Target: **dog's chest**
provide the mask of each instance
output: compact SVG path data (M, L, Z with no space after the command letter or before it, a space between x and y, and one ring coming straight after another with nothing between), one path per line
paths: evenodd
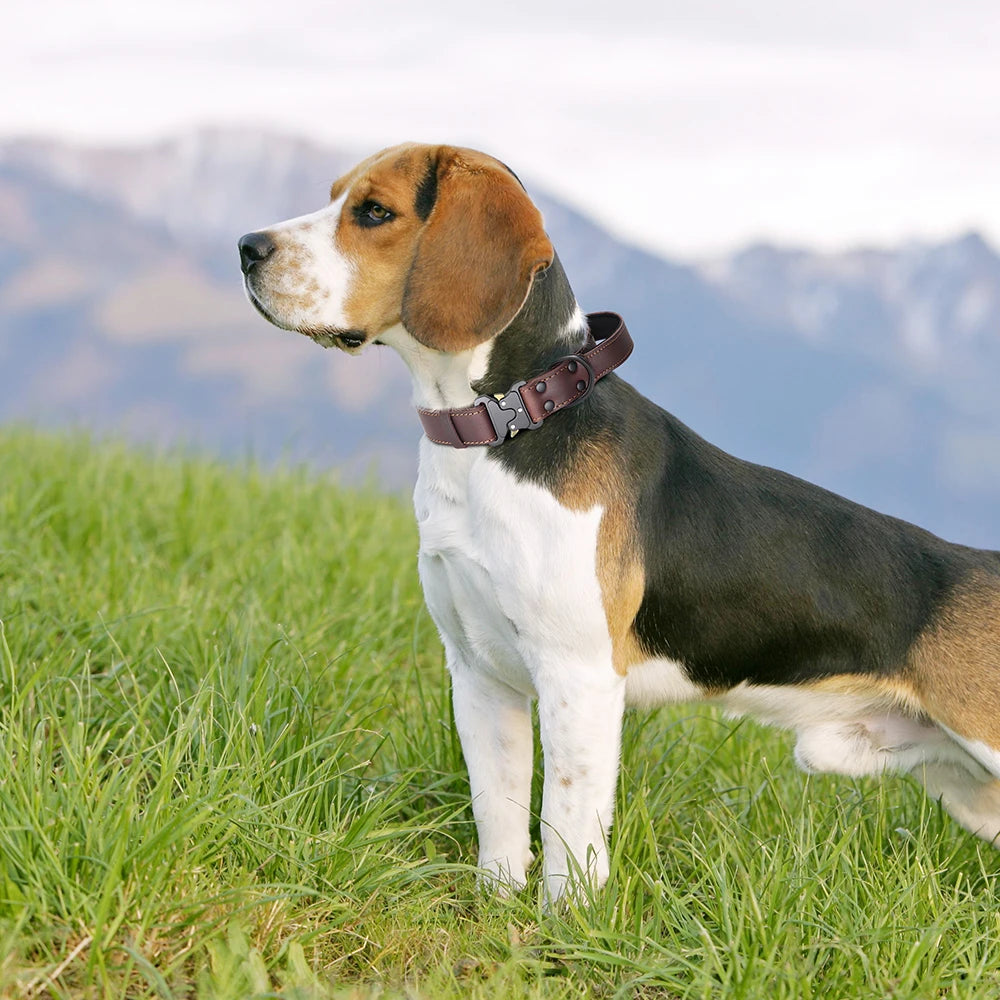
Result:
M449 659L493 675L529 695L537 691L540 671L562 668L553 666L610 654L610 641L596 568L596 545L602 510L598 507L581 513L564 508L548 490L520 480L478 448L459 451L435 446L424 440L421 446L421 461L414 501L420 536L420 573L427 603L448 649Z

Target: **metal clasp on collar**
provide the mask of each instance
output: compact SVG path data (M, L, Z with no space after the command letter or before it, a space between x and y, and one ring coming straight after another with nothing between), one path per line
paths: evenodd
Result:
M499 397L489 396L476 397L475 404L485 406L497 437L495 441L490 443L491 447L498 446L510 436L514 436L518 431L534 429L541 426L542 420L532 420L525 407L520 391L526 381L519 381L504 395Z

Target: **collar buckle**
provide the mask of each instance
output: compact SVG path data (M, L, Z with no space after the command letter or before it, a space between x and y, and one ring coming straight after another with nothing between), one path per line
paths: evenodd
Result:
M492 448L504 443L508 436L513 437L518 431L535 429L541 425L541 420L532 420L525 406L519 390L527 384L523 380L514 384L507 393L499 397L489 396L478 396L473 405L484 405L496 435L496 440L489 443Z
M606 312L588 314L589 340L578 353L560 358L555 367L529 380L516 382L505 394L478 396L473 405L450 409L433 410L416 407L427 438L436 444L458 448L484 445L497 446L520 431L538 428L544 418L579 402L591 393L596 382L623 363L631 354L633 343L623 320L618 314ZM522 395L522 391L529 383L532 389Z

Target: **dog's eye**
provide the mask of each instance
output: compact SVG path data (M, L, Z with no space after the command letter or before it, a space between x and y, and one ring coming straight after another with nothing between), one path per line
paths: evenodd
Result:
M381 225L393 218L393 213L380 204L370 200L362 203L356 210L356 217L359 224L370 227Z

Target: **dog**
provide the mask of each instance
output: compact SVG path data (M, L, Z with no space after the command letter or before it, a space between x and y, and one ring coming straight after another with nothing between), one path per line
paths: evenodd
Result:
M537 700L544 769L541 835L547 898L605 883L624 707L703 700L796 732L795 760L804 770L857 776L896 772L913 775L966 829L991 842L1000 837L1000 553L958 546L779 471L738 460L708 443L613 373L631 344L617 316L582 314L537 210L512 170L484 153L450 146L404 144L371 156L333 184L326 208L242 237L239 246L245 289L254 307L272 323L353 355L376 343L394 348L411 371L415 404L425 427L414 499L420 535L419 574L446 652L456 722L469 775L483 880L503 893L523 887L530 863L529 816L533 761L532 702Z

